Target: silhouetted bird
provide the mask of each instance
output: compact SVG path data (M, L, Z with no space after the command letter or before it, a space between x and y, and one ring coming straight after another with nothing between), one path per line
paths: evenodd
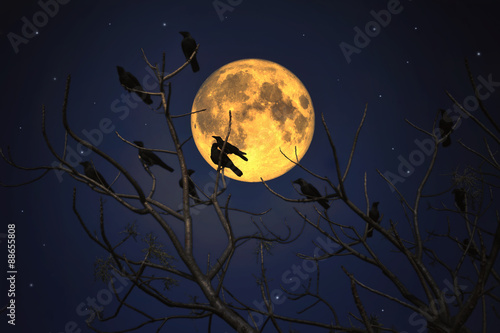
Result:
M380 220L380 214L378 210L378 208L379 202L373 202L371 209L369 211L369 216L374 222L379 223L380 223L379 218ZM367 234L367 237L372 237L373 233L373 228L369 227Z
M91 163L87 161L80 162L80 163L84 168L84 174L89 178L104 186L104 187L108 189L112 192L115 193L112 188L108 185L104 178L94 167Z
M459 189L455 189L451 192L454 194L454 198L455 204L459 209L461 212L465 212L466 208L466 203L467 205L466 198L466 193L464 189L465 188L457 188Z
M464 251L467 249L468 245L469 247L469 249L467 250L467 254L473 257L479 258L480 257L479 252L473 243L470 244L470 247L469 244L470 242L471 241L467 238L465 238L462 243L461 246Z
M189 32L184 31L180 31L182 32L179 32L184 38L181 43L183 53L184 53L186 60L190 58L192 54L195 50L197 45L195 41ZM199 66L197 61L196 54L190 62L193 72L198 72L199 70Z
M217 143L213 143L211 149L211 159L213 163L217 165L219 164L219 160L221 160L221 166L224 167L230 168L237 176L241 177L243 174L241 170L237 168L229 158L225 152L222 155L218 147Z
M300 178L292 182L300 185L301 192L308 198L310 199L321 198L322 196L316 188L312 185L308 183L304 180L304 179ZM328 200L323 198L324 199L318 199L316 200L325 210L329 208Z
M193 197L196 203L200 203L201 201L197 193L195 184L194 183L190 177L195 171L190 169L187 170L188 174L188 192L191 197ZM183 181L182 176L179 181L179 185L182 189L183 187Z
M440 109L441 114L441 118L439 122L439 127L441 138L445 136L449 133L450 134L442 143L443 147L448 147L451 143L451 134L453 131L453 122L451 118L446 112L446 110L442 109Z
M241 151L240 149L233 145L228 142L226 142L226 146L225 147L224 152L228 154L234 154L246 161L248 161L248 159L243 155L246 155L246 153ZM219 136L212 136L217 142L218 148L222 150L223 144L224 144L224 140Z
M174 169L164 163L156 154L151 151L146 150L142 149L139 149L139 156L145 164L149 166L158 165L167 170L173 173ZM144 147L143 142L141 141L134 141L135 144L140 147Z
M139 81L134 75L129 72L125 71L123 67L117 65L117 69L120 83L123 85L128 92L131 92L131 89L143 90L143 89ZM152 104L153 102L150 96L150 95L134 91L147 105Z

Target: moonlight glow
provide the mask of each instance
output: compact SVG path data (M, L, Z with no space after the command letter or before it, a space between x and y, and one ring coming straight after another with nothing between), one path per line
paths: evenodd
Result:
M294 74L279 64L265 60L255 59L245 59L230 63L220 68L210 75L199 89L193 104L192 111L207 109L207 111L193 114L191 118L191 127L195 143L202 156L215 170L217 166L210 161L210 147L215 140L211 136L226 137L230 109L232 114L231 134L228 141L247 153L247 163L237 156L230 154L230 159L243 173L243 177L238 177L229 169L224 171L225 176L235 179L250 182L259 182L261 176L265 181L281 176L295 166L280 153L279 148L290 158L295 159L295 145L299 159L305 155L313 137L314 129L314 111L310 96L303 84Z

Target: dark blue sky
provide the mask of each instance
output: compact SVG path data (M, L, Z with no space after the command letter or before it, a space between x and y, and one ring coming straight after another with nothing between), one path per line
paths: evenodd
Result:
M467 57L475 77L500 82L499 20L494 1L400 1L386 26L370 31L373 36L361 46L355 27L364 30L373 18L371 11L379 12L395 1L233 1L232 11L218 14L212 1L66 1L50 16L39 14L44 9L35 0L4 4L0 30L2 66L2 84L0 146L5 152L9 145L15 162L24 166L50 165L54 161L41 135L41 105L46 105L48 135L59 153L64 141L61 112L66 75L73 76L68 107L70 125L78 134L95 131L103 118L109 119L114 129L129 140L142 140L152 147L174 149L163 115L156 114L140 103L123 113L122 95L127 95L117 78L116 65L120 65L141 79L147 75L140 48L144 49L152 62L160 62L162 52L166 52L167 71L172 71L184 62L179 31L189 31L200 45L198 59L201 69L197 74L187 69L172 80L172 114L189 113L196 91L212 72L233 60L262 57L287 67L302 81L310 93L316 113L315 135L302 164L335 181L334 162L320 116L325 116L344 169L366 102L369 110L346 186L352 200L364 210L363 173L367 172L370 201L379 201L386 228L389 218L401 222L404 216L396 196L375 171L397 173L402 160L408 160L425 136L404 122L405 118L429 130L438 108L453 109L445 90L449 91L461 102L472 93L463 61ZM87 332L80 305L100 295L106 286L93 278L93 262L105 253L87 237L72 210L72 190L76 185L79 211L93 230L98 228L99 195L67 175L51 172L40 181L18 188L0 188L2 207L2 234L7 233L7 224L15 223L17 276L16 285L16 327L8 326L2 314L0 328L9 332L63 332L68 322ZM291 226L294 235L300 232L301 220L292 207L314 217L313 204L285 203L271 194L261 184L229 181L232 206L256 212L274 208L262 220L275 231L286 234L285 222ZM353 258L343 257L321 262L322 292L338 309L338 315L346 320L349 310L357 313L351 298L348 280L340 266L386 291L395 291L382 275ZM426 192L439 192L451 187L450 171L477 162L456 144L459 137L473 145L483 142L477 127L468 119L454 132L452 147L443 150ZM302 262L294 253L312 254L315 247L311 242L320 235L307 227L295 244L277 247L267 259L271 288L278 288L288 270ZM259 301L254 275L258 268L253 244L246 244L237 252L227 279L228 287L248 302ZM217 256L226 240L210 206L194 214L195 252L200 263L206 260L207 253ZM362 292L369 313L379 316L381 322L402 331L415 332L422 326L410 321L411 311ZM111 133L103 135L98 147L124 165L146 188L150 181L136 157L137 152ZM137 220L141 233L160 232L153 218L134 215L105 197L106 230L115 240L126 224ZM161 157L177 171L171 174L155 168L160 183L156 196L175 209L181 202L181 190L177 185L180 167L172 155ZM202 188L212 182L212 168L204 161L191 140L184 148L188 166L196 170L193 180ZM323 192L325 186L297 167L268 184L286 197L299 198L290 182L302 176ZM383 259L409 284L415 279L381 236L376 234L371 240ZM0 181L13 185L33 178L40 174L19 171L0 161ZM361 226L365 223L336 200L328 214L341 224ZM424 162L397 184L410 199L428 164L427 154ZM206 322L171 322L164 332L206 332ZM235 212L231 219L237 236L256 231L249 216ZM132 295L143 308L157 315L178 313L140 295ZM426 211L425 230L440 229L446 217L457 218L451 213L435 214ZM170 297L186 300L190 294L199 295L193 284L185 283L168 292ZM116 174L104 161L93 154L82 158L91 158L109 181ZM485 104L495 117L500 101L495 84ZM102 329L120 329L141 319L131 316L119 321L105 323ZM189 118L175 120L181 141L190 136ZM451 193L435 198L431 204L453 206ZM299 308L288 299L276 309L288 314ZM2 277L7 255L6 238L0 238ZM340 45L357 45L357 51L346 58ZM120 181L113 186L118 193L131 192L131 187ZM319 310L305 318L328 321ZM436 278L445 289L444 273L436 268ZM232 330L217 320L217 333ZM1 304L6 303L6 284L2 281ZM107 315L117 306L115 301L104 306ZM37 21L36 34L23 26ZM14 34L24 39L22 43L12 42ZM168 249L172 249L164 235L159 236ZM450 244L441 244L437 249L446 252ZM492 328L499 318L490 315ZM73 140L68 144L79 155ZM173 222L174 229L180 231L180 224ZM132 243L128 250L140 248ZM139 332L152 332L147 327Z

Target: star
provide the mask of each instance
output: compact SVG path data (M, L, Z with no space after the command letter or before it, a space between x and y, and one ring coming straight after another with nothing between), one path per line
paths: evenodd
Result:
M477 56L481 56L481 52L478 51L476 54Z
M406 64L409 64L409 61L407 59Z
M415 30L419 29L415 26L414 29Z
M30 282L29 287L33 288L31 287L34 287L34 285L35 284L31 283Z
M377 96L380 98L383 96L380 94Z
M96 105L96 102L94 100L93 104Z
M44 247L47 245L44 243L41 245Z
M305 34L302 34L303 37L305 37Z
M21 213L24 213L24 210L21 210Z
M394 147L393 147L390 149L394 151Z
M162 25L165 27L167 26L167 23L165 22L164 21Z
M109 21L108 26L111 26L111 22L110 23Z
M22 128L23 127L19 126L19 129L22 130Z
M53 77L53 80L56 81L58 79L55 77Z
M37 31L34 33L37 35L40 33Z

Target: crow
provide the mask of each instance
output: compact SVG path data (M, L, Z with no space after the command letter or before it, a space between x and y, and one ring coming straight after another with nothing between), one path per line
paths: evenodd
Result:
M129 72L125 71L123 67L117 65L117 69L120 83L123 85L128 92L131 92L131 89L135 89L143 91L143 89L139 81L134 75ZM134 92L147 104L149 105L153 103L152 99L151 99L150 95L144 93L132 91Z
M457 188L459 189L455 189L451 192L454 194L454 198L455 204L457 207L461 212L465 212L466 208L466 203L467 205L466 198L466 193L464 188Z
M317 201L326 211L330 206L327 199L318 199L316 198L321 198L322 196L316 188L312 185L308 183L307 183L304 179L300 178L292 182L300 185L301 192L308 198L311 199L317 199L314 201Z
M115 193L113 189L108 185L104 178L94 167L91 163L87 161L83 161L83 162L78 163L84 167L84 174L89 178L95 181L111 191L111 192Z
M469 247L469 248L467 252L467 254L471 256L476 258L476 259L480 257L479 252L474 244L472 242L469 246L470 240L467 238L465 238L462 243L461 246L464 251Z
M378 208L379 202L373 202L371 209L369 211L369 215L370 219L377 223L380 223L379 218L380 220L380 214L378 210ZM373 229L374 228L370 227L368 229L367 237L372 237L373 233Z
M197 193L196 188L194 183L190 177L195 171L191 169L189 169L187 170L188 174L188 192L190 196L194 198L195 202L198 203L202 202L199 197ZM179 185L182 189L183 187L183 181L182 176L179 181Z
M164 163L156 154L151 151L150 151L143 149L139 149L139 157L145 164L149 166L158 165L167 170L173 173L174 169ZM144 147L143 142L141 141L134 141L135 144L140 147Z
M240 151L240 149L233 145L228 142L226 142L226 146L225 147L224 152L228 154L234 154L246 161L248 161L248 159L244 156L247 153ZM223 144L224 144L224 140L219 136L212 136L217 142L218 148L222 150Z
M446 112L446 110L442 109L440 109L441 114L441 118L439 122L439 127L441 138L442 138L448 134L450 134L442 143L443 147L448 147L451 143L451 134L453 131L453 122L451 118Z
M179 33L184 37L181 43L182 50L187 61L190 58L192 54L195 50L197 45L195 41L189 32L183 31ZM191 65L193 72L198 72L200 68L197 61L196 54L191 61Z
M221 160L221 165L224 169L224 167L230 168L239 178L243 175L242 171L236 167L230 159L225 152L221 154L222 153L218 148L218 147L217 143L213 143L211 149L211 159L213 163L217 165L219 164L219 160Z

